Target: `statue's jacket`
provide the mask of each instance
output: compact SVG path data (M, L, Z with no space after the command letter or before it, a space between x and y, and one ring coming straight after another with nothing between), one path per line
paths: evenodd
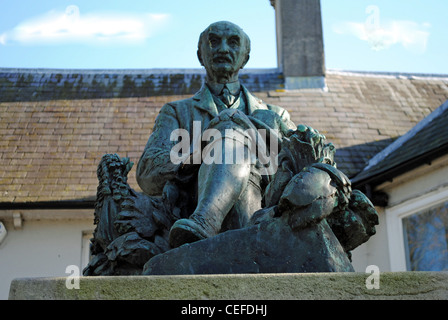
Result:
M204 85L193 97L165 104L161 109L156 121L152 132L137 166L137 181L142 190L149 195L154 196L161 195L166 182L174 179L178 173L179 164L174 164L170 159L170 153L172 149L178 142L170 139L172 132L177 129L183 129L187 131L190 137L193 137L193 121L200 121L202 130L206 128L212 119L219 115L218 109L215 103L212 95L207 85ZM250 116L264 109L262 120L268 128L277 129L280 121L281 130L295 129L295 125L291 122L289 113L281 107L265 103L253 95L243 86L241 86L243 95L247 105L247 113Z

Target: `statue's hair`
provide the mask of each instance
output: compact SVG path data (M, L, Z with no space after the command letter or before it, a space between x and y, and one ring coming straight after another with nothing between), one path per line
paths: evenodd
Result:
M245 52L245 54L248 58L251 50L251 44L249 36L245 33L243 29L237 25L231 22L225 21L220 21L212 24L205 29L200 35L198 43L198 56L201 56L201 50L203 42L207 40L206 35L207 37L208 33L212 26L223 23L232 25L240 31L244 40Z

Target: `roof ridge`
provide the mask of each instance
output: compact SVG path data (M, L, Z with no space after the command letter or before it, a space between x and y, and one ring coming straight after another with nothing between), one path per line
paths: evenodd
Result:
M420 80L418 79L431 80L444 80L448 81L448 74L417 73L393 72L369 71L355 71L349 70L331 69L327 69L327 74L338 75L372 77L384 78L401 79Z
M91 73L104 74L108 73L123 74L131 74L154 73L188 73L204 73L203 69L199 68L164 68L132 69L124 69L104 68L92 69L88 68L84 69L60 68L0 68L0 73L50 73L73 74L86 74Z
M205 68L152 68L132 69L134 68L126 69L127 68L119 69L109 68L90 69L50 68L10 68L0 67L0 73L49 73L72 74L88 74L92 73L101 74L121 74L125 75L134 74L175 74L179 73L186 74L205 74ZM240 71L241 74L250 73L256 74L267 73L277 73L282 72L277 68L247 68Z
M111 68L88 68L84 69L80 68L18 68L0 67L0 73L50 73L73 74L87 74L91 73L102 74L110 74L110 73L127 75L132 74L174 74L178 73L189 74L201 74L205 73L205 68L128 68L117 68L119 69ZM444 80L448 81L448 74L415 73L393 72L369 71L360 71L333 69L327 69L326 74L337 75L386 78L397 79L405 79L416 80L420 79L429 80ZM245 68L240 71L241 74L245 74L250 73L254 74L267 73L282 73L281 69L277 68Z

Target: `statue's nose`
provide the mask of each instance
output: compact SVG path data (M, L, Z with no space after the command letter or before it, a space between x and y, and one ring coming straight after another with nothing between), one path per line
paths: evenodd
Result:
M230 47L229 46L227 42L228 41L222 40L218 48L218 52L222 53L226 53L229 52Z

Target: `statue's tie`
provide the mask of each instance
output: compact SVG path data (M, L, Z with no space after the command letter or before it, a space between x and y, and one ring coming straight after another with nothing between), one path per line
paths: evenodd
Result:
M232 95L227 87L224 87L223 91L222 92L221 98L224 103L229 107L233 105L235 101L235 97Z

